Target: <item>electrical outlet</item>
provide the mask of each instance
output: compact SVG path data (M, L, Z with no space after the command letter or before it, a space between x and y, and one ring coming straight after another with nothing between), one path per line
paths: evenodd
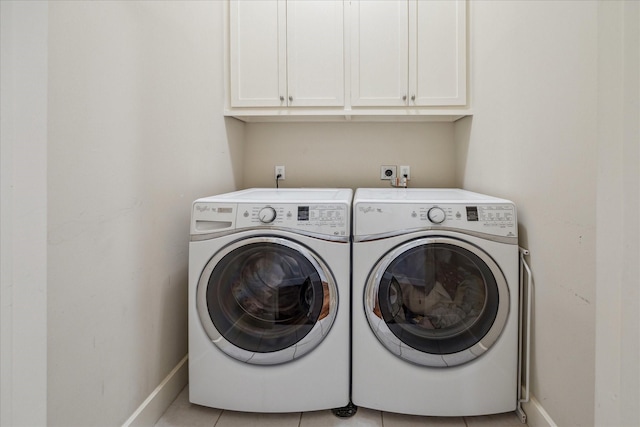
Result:
M394 165L382 165L380 171L380 179L383 180L388 180L395 179L396 177L396 173L397 167Z
M410 170L410 166L406 165L402 165L404 166L399 166L399 177L401 178L405 177L408 180L412 179L411 178Z
M275 166L275 179L278 180L285 180L285 166Z

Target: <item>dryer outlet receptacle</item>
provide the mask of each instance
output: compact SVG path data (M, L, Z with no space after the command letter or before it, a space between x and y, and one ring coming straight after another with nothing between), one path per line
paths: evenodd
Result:
M380 171L380 179L383 180L391 180L396 178L397 167L394 165L382 165Z

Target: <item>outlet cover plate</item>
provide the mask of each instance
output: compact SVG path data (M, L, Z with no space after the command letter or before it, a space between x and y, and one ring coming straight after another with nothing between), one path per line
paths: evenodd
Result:
M383 180L388 180L395 179L397 175L397 173L396 175L397 169L396 165L382 165L380 169L380 179Z

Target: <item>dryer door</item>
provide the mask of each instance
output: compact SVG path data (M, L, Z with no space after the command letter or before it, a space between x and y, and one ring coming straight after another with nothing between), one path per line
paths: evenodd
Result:
M196 294L196 305L200 320L206 332L216 346L230 356L246 363L268 365L286 362L301 357L317 346L327 334L336 316L338 300L336 283L329 269L318 255L302 245L282 237L262 236L243 239L226 246L212 257L201 274Z
M430 237L414 240L393 249L378 262L367 281L364 298L366 315L373 332L384 346L399 357L422 366L443 367L459 365L479 357L493 345L504 328L509 310L509 291L506 280L498 266L490 256L477 247L465 241L446 237Z

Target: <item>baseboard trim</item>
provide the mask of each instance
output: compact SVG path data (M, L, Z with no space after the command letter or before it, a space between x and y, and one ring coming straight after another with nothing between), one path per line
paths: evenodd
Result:
M557 427L557 425L535 397L531 394L529 402L523 404L523 409L526 414L527 418L527 425L530 427Z
M188 355L186 355L172 370L144 401L121 427L153 427L180 392L188 383Z

